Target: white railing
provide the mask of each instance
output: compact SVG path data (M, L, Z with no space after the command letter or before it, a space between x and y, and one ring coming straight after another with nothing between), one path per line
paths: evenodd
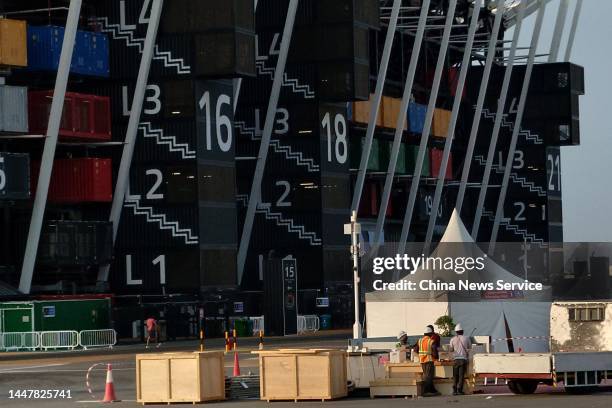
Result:
M264 332L264 317L263 315L261 316L249 317L249 318L252 322L253 336L258 336L260 331Z
M318 316L314 315L298 315L297 325L297 329L298 333L313 332L317 332L320 328L320 321Z
M5 351L15 350L15 351L27 349L34 350L40 347L41 341L40 333L36 332L11 332L9 333L0 333L0 350L7 350Z
M52 349L56 349L63 348L72 349L76 348L79 344L79 333L76 331L44 331L40 332L40 336L41 342L40 347L45 350Z
M89 347L105 347L112 348L116 343L116 331L113 329L106 329L102 330L84 330L78 333L78 345L86 349Z

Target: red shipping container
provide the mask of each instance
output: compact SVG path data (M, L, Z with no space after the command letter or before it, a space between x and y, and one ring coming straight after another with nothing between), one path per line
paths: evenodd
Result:
M86 158L78 159L59 159L54 162L48 196L48 201L54 203L111 202L112 198L112 164L111 159ZM34 192L37 185L40 167L40 162L32 162L31 188Z
M443 156L443 150L433 148L435 149L430 149L430 157L431 169L432 177L437 178L440 172L441 164ZM445 174L445 180L452 180L452 152L449 157L448 163Z
M62 140L74 139L104 141L111 140L111 127L110 98L92 95L67 92L65 99L60 126L59 135ZM53 95L53 91L29 91L29 125L31 133L45 134L47 129Z
M449 71L448 72L448 83L451 93L453 97L456 95L458 84L460 69L462 68L458 67L451 67ZM464 87L461 97L462 100L464 100L466 96L465 84Z
M358 214L361 217L377 217L379 212L379 208L381 204L382 194L383 187L378 182L372 181L367 181L364 185L360 202ZM386 216L391 216L393 213L393 205L390 199L386 210Z

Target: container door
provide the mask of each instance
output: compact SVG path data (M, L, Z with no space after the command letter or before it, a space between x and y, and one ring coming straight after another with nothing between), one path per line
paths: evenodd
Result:
M33 331L33 324L31 315L32 309L3 309L2 330L4 332L29 332Z

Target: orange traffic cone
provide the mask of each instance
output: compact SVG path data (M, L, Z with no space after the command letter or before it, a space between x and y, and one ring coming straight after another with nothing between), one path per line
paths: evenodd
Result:
M107 374L105 392L104 398L102 402L106 403L119 402L115 394L113 379L112 372L112 368L111 364L108 364L107 369Z
M237 352L234 352L234 358L233 377L235 377L240 376L240 370L238 354Z

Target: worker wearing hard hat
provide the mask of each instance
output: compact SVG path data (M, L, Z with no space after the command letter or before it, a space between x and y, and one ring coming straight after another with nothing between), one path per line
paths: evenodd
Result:
M433 336L434 334L433 330L430 326L426 326L424 334L415 347L415 352L418 352L419 358L423 373L423 396L426 397L441 395L435 388L433 382L434 376L434 363L437 359L438 353L437 349L438 345L434 340Z
M407 346L408 338L407 333L404 331L400 331L397 337L398 342L396 344L396 348L400 348L405 347Z
M456 335L450 340L450 351L453 352L453 361L454 359L453 374L454 379L453 388L453 395L464 395L463 388L465 376L468 367L469 351L471 348L471 342L469 338L463 335L463 329L460 323L455 326L455 331Z

